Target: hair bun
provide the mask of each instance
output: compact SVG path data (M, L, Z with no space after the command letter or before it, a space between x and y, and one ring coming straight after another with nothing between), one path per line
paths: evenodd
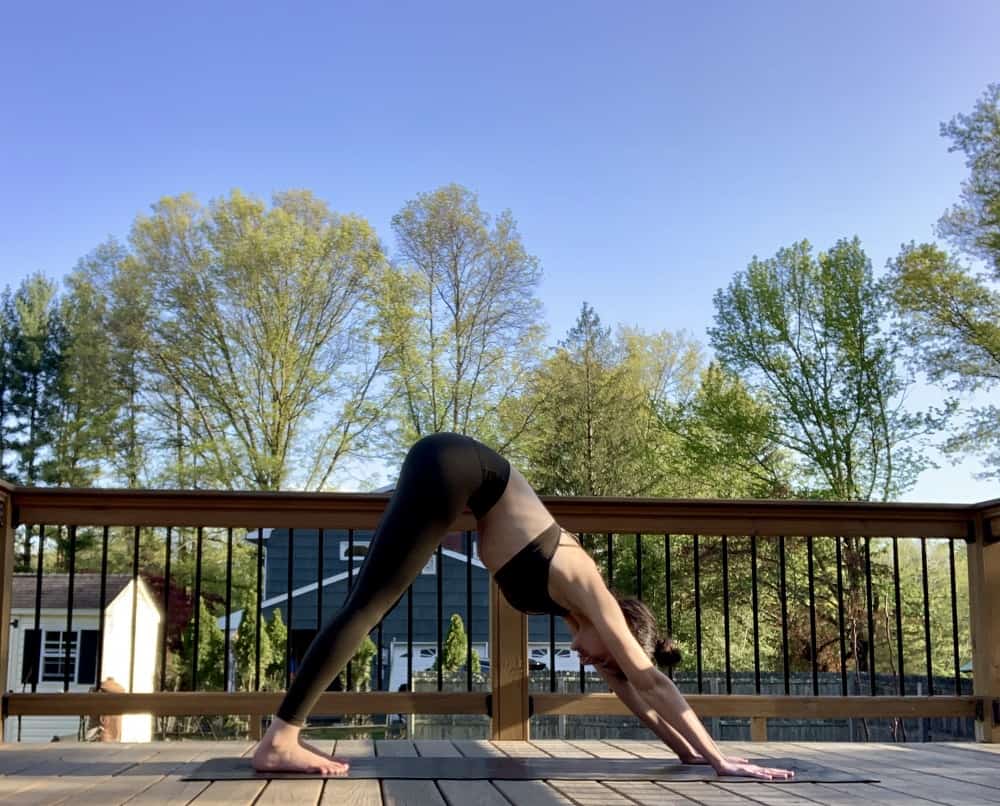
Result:
M680 664L682 656L679 650L671 638L659 638L655 644L654 659L657 665L663 667L672 668Z

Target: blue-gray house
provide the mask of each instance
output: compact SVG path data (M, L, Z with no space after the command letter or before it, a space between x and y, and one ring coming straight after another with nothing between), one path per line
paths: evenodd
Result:
M347 596L349 580L357 576L373 531L336 529L294 529L269 529L248 532L246 539L253 543L262 541L263 565L262 611L269 620L274 609L280 609L285 623L290 625L293 671L317 632L321 612L323 624L335 614ZM441 593L441 632L446 636L451 614L460 614L473 647L484 660L489 658L489 574L479 559L478 534L458 531L447 534L442 543L440 578L438 572L438 554L433 555L412 584L412 623L413 671L429 668L436 658L438 634L438 589ZM407 675L408 597L405 593L382 621L382 689L397 690ZM548 668L550 617L529 615L529 648L534 668ZM554 619L557 669L578 669L578 660L567 650L572 637L562 618ZM243 615L241 611L231 615L231 629L237 629ZM288 596L289 551L291 548L292 596ZM471 613L467 592L471 581ZM378 686L373 668L372 687ZM225 618L218 621L224 627Z

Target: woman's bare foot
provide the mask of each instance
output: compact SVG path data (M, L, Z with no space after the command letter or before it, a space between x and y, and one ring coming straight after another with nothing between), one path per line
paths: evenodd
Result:
M258 746L252 758L252 765L256 771L277 771L311 773L336 776L345 776L349 769L349 763L337 760L299 741L299 728L275 719Z

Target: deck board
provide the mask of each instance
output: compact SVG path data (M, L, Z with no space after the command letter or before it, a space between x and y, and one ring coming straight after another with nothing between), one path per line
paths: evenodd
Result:
M857 774L878 777L879 784L792 784L732 781L724 778L701 782L602 781L598 780L504 781L330 779L253 781L181 781L183 775L208 757L223 755L248 756L255 744L253 742L165 742L136 745L59 743L28 745L0 745L0 799L29 806L167 804L203 806L297 803L348 806L641 806L645 804L675 804L686 806L861 806L868 803L956 806L967 804L1000 804L1000 746L954 743L864 743L726 742L721 745L725 754L762 758L797 757ZM380 756L453 758L503 756L515 758L673 758L671 751L655 740L537 740L529 742L491 742L480 740L353 740L316 744L322 750L344 758Z

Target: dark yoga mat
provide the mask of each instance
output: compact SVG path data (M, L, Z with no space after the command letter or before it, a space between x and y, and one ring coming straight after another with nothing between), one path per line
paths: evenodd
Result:
M718 781L738 782L758 780L744 777L718 777L709 765L683 765L676 761L644 759L555 758L457 757L367 757L348 759L350 767L347 779L447 779L543 780L548 779L592 780ZM336 777L310 773L259 773L253 769L249 758L219 757L205 761L182 780L290 779ZM793 779L775 780L770 783L815 783L874 782L878 780L791 758L753 760L759 765L794 770L796 774Z

